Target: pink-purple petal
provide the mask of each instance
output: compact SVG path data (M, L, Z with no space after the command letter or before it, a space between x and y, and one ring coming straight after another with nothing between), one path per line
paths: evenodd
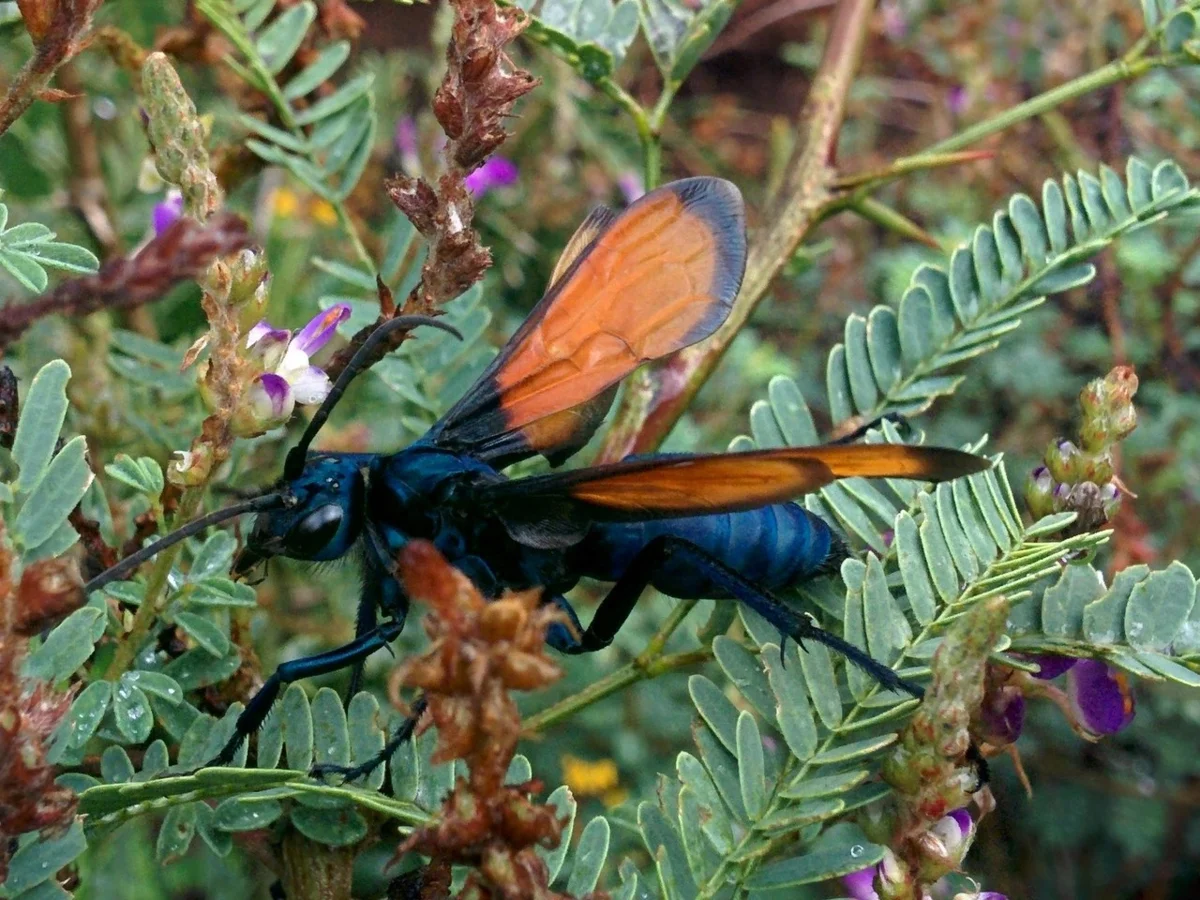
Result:
M1082 725L1095 734L1101 735L1114 734L1129 725L1134 716L1135 708L1133 695L1126 678L1122 673L1112 670L1104 663L1093 660L1079 660L1067 676L1067 694L1072 706Z
M273 373L264 373L256 378L249 390L249 401L256 416L265 421L273 421L285 418L291 413L294 403L291 387L285 378Z
M246 347L249 348L265 339L276 341L282 340L286 342L290 337L290 331L274 328L266 319L261 320L248 331L246 337Z
M491 157L481 166L466 177L465 182L468 189L476 196L480 196L490 190L499 187L506 187L516 183L519 175L519 171L515 163L502 157Z
M849 896L855 900L879 900L879 896L875 888L876 866L871 866L842 876L842 882Z
M1022 654L1022 658L1037 664L1040 671L1033 676L1042 680L1051 680L1068 671L1080 661L1074 657L1045 654Z
M348 304L335 304L311 320L296 336L292 345L310 357L323 347L333 336L339 324L349 318L351 311Z
M178 190L171 190L163 200L154 205L151 216L152 226L156 236L163 234L172 224L182 216L183 208L183 196Z

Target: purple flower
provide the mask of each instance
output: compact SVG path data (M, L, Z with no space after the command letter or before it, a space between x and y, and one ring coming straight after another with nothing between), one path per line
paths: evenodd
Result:
M240 424L237 430L244 435L255 434L283 423L290 417L296 404L307 405L323 402L331 387L330 379L321 368L311 364L310 357L320 350L332 337L338 325L350 316L350 306L337 303L315 317L293 337L290 331L274 328L264 319L248 331L246 345L252 356L260 362L264 371L254 379L245 396L248 421Z
M879 900L879 896L874 886L877 867L871 866L842 876L842 881L849 897L853 900Z
M949 90L947 98L947 104L950 111L953 115L958 116L962 115L966 110L969 104L969 95L964 85L956 85Z
M1023 658L1038 665L1040 670L1033 676L1042 680L1051 680L1068 671L1079 661L1075 658L1066 656L1047 655L1024 655Z
M617 183L626 203L632 203L644 195L645 191L644 185L642 179L636 174L632 172L627 172L618 177Z
M1067 696L1078 720L1089 732L1098 735L1114 734L1129 725L1134 716L1135 708L1134 699L1127 680L1124 675L1095 660L1081 659L1069 670L1067 682Z
M481 166L466 177L465 184L472 194L478 197L495 188L511 186L517 182L519 171L516 164L505 158L496 156L490 158Z
M1019 688L1008 684L995 689L989 689L986 694L980 712L980 720L987 742L998 746L1015 743L1023 728L1025 713L1025 697Z
M183 196L177 189L171 189L162 201L154 205L151 217L152 226L156 236L160 236L177 220L182 216L183 206Z
M394 144L401 160L402 168L410 174L414 175L418 173L420 169L417 126L414 118L410 116L402 116L396 123L394 134Z

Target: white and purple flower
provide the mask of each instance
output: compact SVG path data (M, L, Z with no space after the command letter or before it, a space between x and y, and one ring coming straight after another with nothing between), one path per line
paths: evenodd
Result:
M282 424L291 416L296 404L308 405L321 403L329 393L332 384L323 369L311 364L311 359L332 337L338 326L350 316L350 306L338 303L315 317L294 336L289 330L275 328L263 319L247 333L246 345L252 356L260 362L264 371L254 379L246 395L247 410L259 433Z

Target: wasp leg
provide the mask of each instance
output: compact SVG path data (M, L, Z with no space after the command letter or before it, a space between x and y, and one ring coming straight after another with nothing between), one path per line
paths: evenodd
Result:
M357 641L373 631L377 626L377 599L368 582L364 586L357 611L355 637ZM346 699L347 703L361 690L366 656L356 660L352 667L350 683Z
M761 615L784 635L801 643L808 639L826 645L863 670L884 688L903 691L919 698L923 695L923 689L899 677L894 670L872 658L860 648L817 626L807 616L792 609L768 592L695 545L676 537L664 536L651 541L638 554L598 607L591 622L578 639L572 637L551 644L563 652L573 654L593 652L609 645L630 614L641 593L649 585L660 568L673 558L683 558L733 597Z
M417 724L426 707L426 698L422 694L412 704L410 713L390 737L383 748L377 754L366 761L355 766L346 766L330 763L313 765L309 773L314 778L332 774L340 775L344 782L349 782L369 775L379 766L387 762L403 744L410 740Z
M386 646L399 635L404 622L392 620L384 623L373 631L341 647L317 655L282 663L249 702L237 721L234 733L211 765L226 765L231 761L243 741L261 726L284 685L303 678L324 674L348 667L364 659L372 653Z

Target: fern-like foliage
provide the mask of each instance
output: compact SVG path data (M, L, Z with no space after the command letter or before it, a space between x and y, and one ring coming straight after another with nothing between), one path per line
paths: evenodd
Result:
M28 291L39 293L45 290L48 284L47 267L74 273L87 274L96 272L100 262L92 252L83 247L55 240L57 234L43 224L31 222L8 226L8 206L0 202L0 266Z
M340 72L350 55L351 45L343 39L326 45L313 61L283 84L278 79L298 51L318 12L315 2L306 0L288 7L264 26L277 4L272 0L198 0L197 9L230 41L241 58L225 60L246 82L270 98L283 128L247 114L240 114L237 121L251 133L245 145L264 161L284 167L313 192L333 204L345 229L353 231L342 205L360 179L368 162L375 135L373 73L363 73L349 78L333 92L307 103L302 101Z
M456 763L432 764L433 736L429 734L403 747L386 768L377 769L365 782L353 785L325 784L306 776L313 763L353 764L371 757L381 749L385 739L378 702L368 691L357 694L346 709L335 691L322 687L311 700L301 686L291 685L258 734L256 767L190 770L213 756L231 734L242 706L234 704L222 719L198 715L182 738L177 764L170 766L165 742L157 740L148 746L139 771L121 746L109 746L101 756L101 778L78 774L64 775L61 781L79 792L85 837L93 842L130 819L150 813L166 813L157 844L158 859L164 864L185 854L198 835L220 857L229 854L235 833L290 825L312 840L332 847L359 843L370 831L369 817L395 820L405 829L430 823L461 772ZM573 850L568 840L545 855L551 877L573 894L585 894L595 887L608 856L611 829L607 820L599 816L587 824ZM568 787L561 786L550 795L570 833L578 807ZM533 776L527 759L517 756L510 767L508 783L524 783ZM244 745L234 764L244 767L247 755Z
M1096 268L1086 261L1122 235L1174 213L1194 212L1200 205L1200 195L1175 162L1164 161L1152 169L1138 158L1128 160L1125 183L1112 168L1102 166L1098 177L1085 172L1043 184L1041 210L1028 195L1018 194L993 219L991 226L978 226L970 242L953 251L945 267L920 266L896 308L879 305L867 316L851 315L845 324L844 339L830 352L825 369L828 411L835 422L858 416L871 419L893 410L913 415L956 388L963 377L946 372L955 365L996 348L1004 335L1019 327L1021 315L1044 302L1045 296L1085 284L1095 277Z

